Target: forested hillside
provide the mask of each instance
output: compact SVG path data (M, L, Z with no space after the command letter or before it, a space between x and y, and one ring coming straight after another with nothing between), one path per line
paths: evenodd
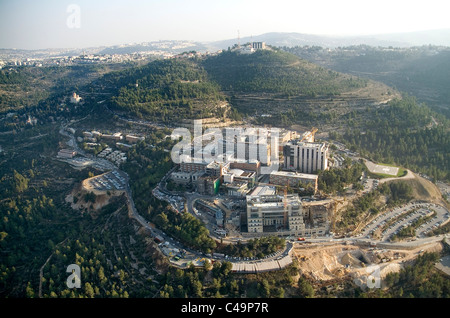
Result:
M411 95L416 96L420 102L425 102L435 110L450 116L450 107L449 103L450 93L450 50L444 47L430 46L407 48L399 48L373 47L365 45L359 45L328 50L321 47L283 47L284 50L312 62L337 71L352 74L359 77L368 78L385 83Z
M359 151L362 156L370 158L376 161L400 165L415 171L422 172L436 179L450 179L450 155L449 151L450 147L449 121L442 116L435 122L433 115L438 116L427 107L420 104L412 97L406 97L402 100L392 101L389 106L379 109L368 109L366 113L353 113L348 122L348 126L342 135L336 132L330 133L330 137L346 142L350 149Z
M325 95L331 96L340 94L366 85L367 81L328 70L299 58L291 54L281 51L261 50L251 54L243 54L233 51L226 51L219 55L205 60L203 64L211 78L221 85L222 89L228 91L252 93L275 93L286 96L304 95L310 97Z
M112 107L117 110L129 112L141 117L158 118L165 122L187 118L211 117L212 116L223 117L226 107L222 107L226 97L221 93L218 85L208 80L207 72L195 61L187 60L176 60L160 60L152 62L145 66L131 69L115 74L111 74L106 79L111 87L120 87L118 94L112 97Z
M116 64L114 65L85 65L41 67L19 67L6 69L0 69L0 113L10 111L16 111L23 108L35 108L39 105L55 98L55 96L68 96L74 91L79 91L87 86L94 80L109 72L131 66Z

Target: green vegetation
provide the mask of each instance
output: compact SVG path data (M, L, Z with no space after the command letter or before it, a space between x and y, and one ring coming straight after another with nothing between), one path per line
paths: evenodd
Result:
M95 203L96 201L96 196L93 192L89 192L84 195L84 201L88 203L88 202Z
M16 111L20 109L31 109L48 101L56 96L67 96L74 91L78 91L95 79L105 73L117 69L121 69L120 65L114 66L84 65L82 66L34 67L19 67L4 69L0 70L0 113L8 111Z
M170 268L168 272L164 275L162 282L162 287L159 293L158 297L163 298L220 298L224 297L239 298L249 297L252 298L273 298L296 297L303 297L310 292L307 281L300 290L294 286L294 277L298 269L293 265L279 271L267 273L251 274L246 275L236 274L231 274L231 263L227 262L215 262L214 264L206 266L209 268L198 269L191 267L185 270Z
M285 240L274 236L269 236L267 237L257 238L249 240L248 242L244 244L239 241L237 244L229 244L218 246L215 252L219 252L232 257L250 258L254 257L258 258L262 258L265 256L275 252L285 247Z
M389 273L384 280L387 289L379 289L363 292L357 297L384 298L446 298L450 297L450 279L442 273L437 270L434 265L439 259L440 255L437 253L425 253L418 256L413 265L408 265L397 273Z
M434 236L437 235L450 233L450 222L449 222L444 225L442 225L431 231L426 235L430 236Z
M188 246L208 253L217 246L215 241L209 237L209 232L206 228L203 223L188 213L179 213L175 211L165 202L157 200L151 193L155 186L172 167L173 163L170 158L170 153L165 151L166 148L170 149L174 143L170 138L164 139L166 133L161 130L149 135L145 140L140 142L128 154L129 158L128 162L123 165L123 169L128 173L131 179L131 187L137 210L145 217L167 233L173 236Z
M401 181L399 182L391 182L382 184L378 188L358 197L350 203L340 215L335 227L340 230L353 230L359 222L363 220L368 214L375 214L379 213L381 209L388 207L393 207L411 200L412 187L406 182ZM385 199L380 200L383 195Z
M364 164L360 162L352 163L350 159L346 158L343 164L343 168L332 168L327 170L323 170L319 171L318 186L319 190L328 193L342 192L347 185L357 184L361 176L363 171L367 170Z
M448 133L449 121L441 117L437 126L431 123L433 114L427 106L417 104L414 98L406 97L404 99L392 101L387 108L373 108L353 119L354 129L347 128L343 134L335 133L330 133L330 137L345 142L350 149L358 151L362 156L370 158L376 162L384 162L391 164L400 165L408 169L422 172L432 177L436 180L450 180L450 169L449 165L450 159L450 137ZM365 133L361 132L364 126Z
M319 67L287 53L275 50L246 55L228 52L203 60L158 60L143 66L98 67L88 66L52 68L17 68L0 71L0 113L15 111L12 115L0 118L0 218L0 297L313 297L330 295L302 276L296 281L299 270L296 263L278 272L243 275L231 273L231 263L219 262L200 268L177 269L168 265L167 260L159 255L151 238L129 217L125 197L118 197L98 212L74 211L64 197L82 180L100 172L89 169L77 171L55 159L56 152L67 142L57 132L62 121L86 117L90 123L107 126L118 119L105 113L104 104L125 115L131 114L170 124L183 119L209 117L240 119L251 110L242 104L234 104L241 96L253 95L259 108L272 112L274 117L266 117L259 123L334 123L345 122L348 129L329 135L374 160L424 172L436 179L449 179L449 122L409 97L392 101L386 106L351 109L344 114L321 105L352 91L367 88L368 81ZM238 257L263 257L284 248L285 241L275 237L260 238L233 245L218 244L211 238L204 224L190 214L176 212L166 203L155 198L151 193L161 179L173 166L169 153L174 143L168 136L171 130L148 131L147 137L128 152L128 161L121 167L131 176L130 184L137 209L145 219L189 247L208 253L215 252ZM360 293L355 296L449 297L448 279L437 273L432 265L437 256L426 254L418 258L415 265L387 278L388 289ZM350 202L336 222L337 229L352 229L365 217L378 213L382 208L396 205L409 201L415 193L409 182L390 182ZM346 160L343 168L319 172L319 189L325 193L341 193L350 185L361 191L359 179L365 168L361 162L352 163ZM64 271L70 263L81 266L82 289L69 290L65 284L68 273ZM444 78L446 61L441 61L443 66L423 70L422 83L443 80L436 87L449 83ZM84 106L72 107L63 101L73 90L84 91ZM93 192L72 199L94 203L98 198ZM425 219L420 219L399 236L408 237ZM29 115L39 121L35 127L25 123ZM304 108L303 100L319 101ZM267 110L259 104L261 100L271 103ZM447 225L436 230L435 234L449 230ZM297 101L288 109L278 107ZM224 106L228 101L237 107ZM348 295L346 290L336 295ZM92 152L101 151L102 145Z
M209 232L201 221L190 214L186 212L180 214L169 209L151 214L151 221L155 223L159 228L168 234L172 235L188 246L206 253L209 253L216 248L216 244L214 240L209 237Z
M402 204L407 202L412 199L412 194L413 190L411 185L406 182L402 181L398 181L396 182L391 182L382 184L379 188L379 192L389 197L388 198L387 203L393 206Z
M414 221L412 224L405 227L401 229L398 233L393 235L390 240L393 241L401 240L407 238L416 236L416 232L415 232L418 227L432 219L436 216L436 212L433 212L432 215L421 217ZM391 224L395 222L406 218L410 215L416 211L417 210L412 210L406 214L394 219L389 222ZM385 224L384 228L390 227L389 226L389 224Z
M367 216L367 214L374 214L378 213L381 206L378 202L378 200L380 197L380 192L376 189L357 198L347 205L345 209L341 212L337 221L335 225L336 229L340 231L345 231L354 230L357 224Z
M210 81L204 69L194 61L186 60L157 60L144 66L108 75L107 79L116 83L120 88L117 95L112 97L112 104L117 110L126 111L141 117L154 118L159 118L164 122L188 118L215 117L223 117L225 109L217 107L218 103L226 99L217 85Z
M204 60L203 65L213 80L220 84L223 90L227 91L251 93L273 93L285 97L300 95L311 97L324 95L329 96L336 95L355 88L363 87L367 84L365 80L361 80L343 75L312 64L293 55L282 51L261 50L251 54L240 54L236 52L226 51L217 56Z
M83 223L84 227L75 237L69 238L54 246L52 256L49 262L43 269L42 296L53 298L91 298L98 297L117 298L142 297L157 294L157 287L153 281L147 278L149 274L156 275L152 266L153 261L149 254L149 246L142 235L137 235L128 217L127 207L124 199L120 199L103 208L95 217L89 217L90 224ZM81 289L69 289L66 284L67 274L65 270L69 264L77 264L81 271Z
M372 178L380 179L384 178L401 177L405 176L407 174L407 170L401 167L397 167L393 165L378 163L377 164L381 166L393 167L398 168L398 171L396 175L393 175L381 173L375 173L368 171L367 170L368 175Z
M425 102L437 112L450 116L450 108L448 107L450 79L450 52L448 48L429 45L420 47L402 48L395 48L373 47L366 45L359 45L339 48L331 51L320 47L300 47L284 48L282 49L314 63L320 64L339 72L353 74L382 82L418 98L421 102Z

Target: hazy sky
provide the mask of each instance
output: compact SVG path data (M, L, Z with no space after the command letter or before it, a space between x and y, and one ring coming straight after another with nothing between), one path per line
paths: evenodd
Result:
M0 0L0 48L38 49L43 48L75 48L163 40L180 40L211 41L237 38L238 29L241 37L263 34L269 32L293 32L329 35L356 35L389 33L450 28L450 0L428 0L424 1L410 0L261 0L75 0Z

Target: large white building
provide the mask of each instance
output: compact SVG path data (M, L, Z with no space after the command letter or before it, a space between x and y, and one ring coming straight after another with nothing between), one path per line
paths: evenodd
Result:
M319 170L326 170L328 167L328 153L329 149L327 143L306 142L292 141L286 144L283 149L284 163L284 169L296 171L311 174L316 172Z
M247 224L249 233L264 233L266 228L273 231L276 230L281 229L295 233L304 231L305 225L303 220L302 205L299 196L291 194L286 196L278 195L250 195L246 197L247 213Z
M225 131L224 139L221 142L223 146L223 153L228 153L233 155L232 161L244 161L249 162L257 160L263 165L267 166L271 166L271 155L272 143L269 134L261 128L247 128L244 130L234 130L230 129ZM278 146L278 139L273 143L276 150Z

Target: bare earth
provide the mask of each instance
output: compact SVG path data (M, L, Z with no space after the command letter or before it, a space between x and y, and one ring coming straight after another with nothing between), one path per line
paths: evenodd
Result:
M373 248L365 248L353 245L337 244L331 243L325 247L323 243L309 245L295 244L293 251L292 257L297 258L300 270L300 274L308 276L316 281L327 281L349 277L354 279L369 275L376 268L380 270L381 280L390 272L398 272L404 265L404 263L412 260L417 257L421 250L429 252L437 252L442 250L442 244L440 243L434 243L411 250L400 250Z

